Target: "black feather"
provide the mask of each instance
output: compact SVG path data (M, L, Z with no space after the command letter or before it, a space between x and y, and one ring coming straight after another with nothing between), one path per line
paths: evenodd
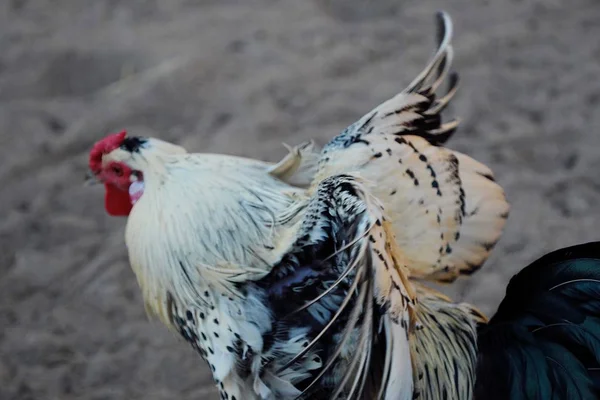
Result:
M147 139L140 137L134 136L132 137L126 137L123 141L120 146L121 149L127 151L131 153L137 152L147 143Z
M600 242L593 242L559 250L546 255L533 263L512 278L507 288L506 295L493 318L479 330L478 346L479 350L475 395L477 399L579 399L583 400L600 398Z

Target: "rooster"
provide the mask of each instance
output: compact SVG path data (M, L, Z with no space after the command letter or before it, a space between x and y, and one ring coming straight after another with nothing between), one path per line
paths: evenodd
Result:
M450 282L462 274L472 274L483 264L502 232L509 208L502 190L487 167L465 155L442 147L458 126L457 120L443 123L440 115L456 92L459 77L450 71L452 55L450 18L442 12L438 16L438 48L424 70L405 90L373 109L317 151L312 141L290 149L289 154L277 164L226 155L188 153L184 148L155 138L130 137L124 132L105 137L93 146L89 159L90 172L105 185L105 208L110 215L128 217L125 237L130 263L141 288L147 312L180 334L206 360L223 399L366 398L405 399L422 398L468 398L473 386L476 328L486 320L473 307L453 304L421 283L427 280ZM449 88L441 97L435 94L447 79ZM449 344L431 353L429 348L445 341Z

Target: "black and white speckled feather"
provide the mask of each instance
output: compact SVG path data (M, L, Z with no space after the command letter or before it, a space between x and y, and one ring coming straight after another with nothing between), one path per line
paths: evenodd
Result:
M501 235L509 209L503 190L494 180L493 174L488 168L469 157L440 146L448 140L458 126L458 121L442 122L441 113L456 93L458 85L458 75L449 74L453 52L451 44L452 27L448 16L441 13L438 17L439 27L439 46L431 61L421 74L402 92L381 104L328 143L323 149L316 177L317 181L333 174L353 172L365 179L368 188L385 206L400 248L407 260L412 276L442 281L451 281L461 274L471 274L481 266ZM450 81L447 93L438 98L435 93L446 79Z
M359 179L346 175L329 178L321 182L308 206L298 234L298 240L271 273L257 284L268 292L277 324L286 328L298 326L311 328L305 337L310 340L304 351L316 351L326 363L312 374L311 378L299 385L306 398L341 395L345 398L357 399L369 392L372 396L380 390L383 398L408 399L412 398L412 369L408 345L411 309L415 306L413 296L406 284L406 266L399 263L382 209L374 197L368 194ZM387 370L397 371L393 377L384 377L383 371L387 361ZM386 352L381 347L394 354L387 359L378 357ZM283 369L296 364L289 359ZM372 363L382 368L368 368Z
M412 398L412 367L408 340L411 323L410 313L414 305L413 293L406 286L406 266L400 264L380 205L365 189L358 178L344 175L328 178L320 183L315 194L304 207L303 217L298 222L297 238L288 251L263 279L236 283L233 290L236 294L219 293L213 288L200 293L206 303L180 308L172 293L167 293L168 317L175 328L207 361L224 398L291 399L298 397L311 398L341 394L347 398L362 398L365 392L382 392L382 399L408 399ZM392 376L383 376L385 369L396 372ZM385 366L388 368L369 368L370 364ZM391 357L379 357L390 351Z

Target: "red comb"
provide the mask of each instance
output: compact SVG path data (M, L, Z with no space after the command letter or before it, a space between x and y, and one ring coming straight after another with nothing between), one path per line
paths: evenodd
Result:
M97 173L101 170L102 158L103 155L109 153L120 146L126 136L126 130L118 133L109 135L94 144L94 145L90 152L89 159L89 167L92 172Z

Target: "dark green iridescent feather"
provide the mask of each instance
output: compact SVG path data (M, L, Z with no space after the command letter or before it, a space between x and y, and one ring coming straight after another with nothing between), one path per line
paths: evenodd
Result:
M600 241L563 249L550 253L531 264L511 279L504 298L495 316L479 330L478 345L479 349L475 398L480 399L578 399L586 400L600 398Z

